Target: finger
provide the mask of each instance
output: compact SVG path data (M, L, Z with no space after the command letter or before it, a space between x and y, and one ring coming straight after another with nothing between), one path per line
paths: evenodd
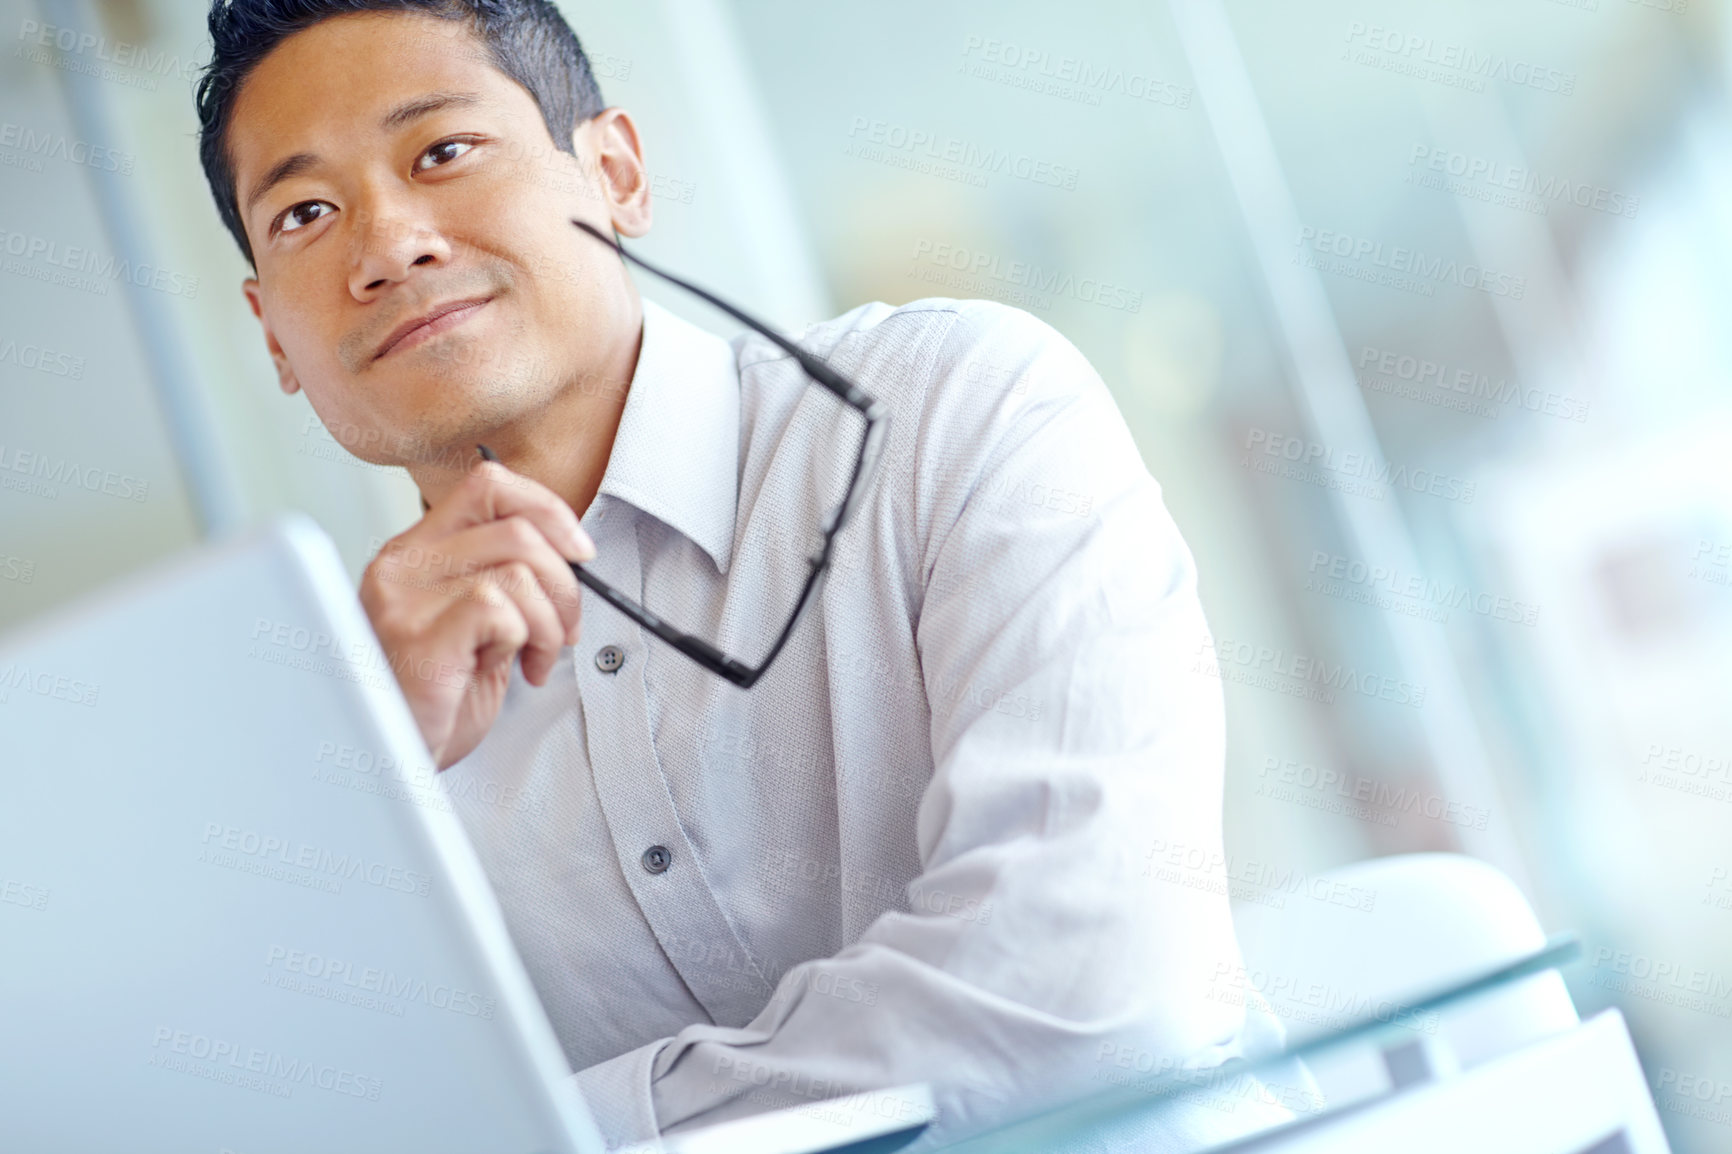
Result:
M512 659L530 639L530 627L515 601L491 583L476 582L469 596L457 598L433 620L423 636L423 643L434 652L463 655L459 664L475 669L474 676L479 676Z
M534 570L525 563L515 561L481 571L473 582L477 590L490 586L505 594L515 605L528 628L528 636L522 646L525 678L537 686L544 684L563 647L566 630L555 607L544 596Z
M424 516L420 526L428 536L443 537L476 525L519 515L532 522L563 557L580 562L594 559L595 547L570 506L539 482L511 471L497 462L479 461L466 477Z
M564 644L574 644L581 615L581 591L570 566L532 521L520 515L467 528L440 541L439 560L428 554L426 558L429 568L442 568L460 576L473 576L483 569L520 561L531 569L535 579L533 591L552 605L559 619Z

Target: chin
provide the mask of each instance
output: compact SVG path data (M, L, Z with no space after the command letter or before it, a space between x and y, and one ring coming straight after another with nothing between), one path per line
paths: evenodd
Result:
M420 382L436 382L439 391L447 397L497 398L510 394L520 395L530 400L539 398L556 379L545 360L514 349L502 349L488 343L463 341L459 342L437 342L413 351L401 366Z
M380 449L390 460L376 463L409 466L420 464L460 468L476 457L475 444L489 431L536 407L534 398L527 396L522 389L487 375L467 374L460 378L439 380L421 379L419 388L399 394L405 403L393 406L389 418L379 420L380 427L388 429Z

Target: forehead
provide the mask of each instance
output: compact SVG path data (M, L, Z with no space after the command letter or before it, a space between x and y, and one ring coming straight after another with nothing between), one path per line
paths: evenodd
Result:
M381 116L403 102L436 91L478 92L487 105L510 107L514 96L529 101L528 93L496 68L485 44L467 22L413 13L364 12L331 17L282 41L249 73L238 95L228 124L227 143L242 196L252 180L279 157L298 151L328 153L345 141L382 135Z

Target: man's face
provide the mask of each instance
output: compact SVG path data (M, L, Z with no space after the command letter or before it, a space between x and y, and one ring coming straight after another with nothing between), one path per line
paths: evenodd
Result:
M538 413L564 388L597 387L636 345L636 300L615 253L569 223L574 218L635 237L649 226L648 182L630 118L613 109L577 128L577 157L556 150L533 97L489 62L485 44L465 25L416 14L367 13L331 18L282 42L250 73L236 102L227 135L239 205L258 271L243 287L262 326L286 393L300 387L335 438L370 462L410 466Z

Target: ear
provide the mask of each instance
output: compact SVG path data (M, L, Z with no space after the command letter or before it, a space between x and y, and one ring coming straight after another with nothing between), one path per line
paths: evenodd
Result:
M586 144L578 137L588 133L588 147L596 157L601 186L613 228L626 237L638 237L648 233L652 222L650 178L645 166L639 134L629 113L620 108L608 108L574 130L574 144L582 156Z
M300 390L300 385L284 352L263 312L260 286L257 278L247 278L242 285L243 292L255 316L259 320L268 350L277 370L281 390L287 395L292 395Z

